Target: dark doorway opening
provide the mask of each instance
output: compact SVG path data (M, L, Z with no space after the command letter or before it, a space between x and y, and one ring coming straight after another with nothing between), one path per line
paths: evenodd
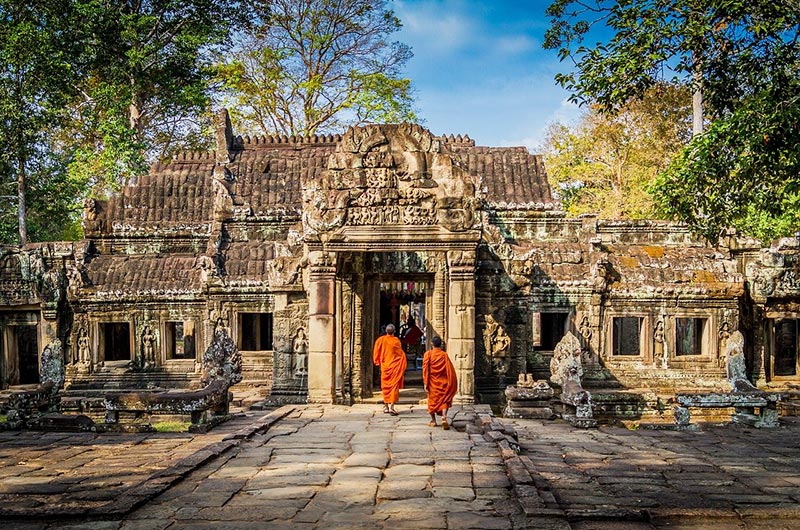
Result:
M272 313L240 313L240 319L239 348L243 351L269 351L273 349L273 317Z
M17 327L16 331L19 368L19 384L39 384L38 339L37 326L22 325Z
M129 323L103 323L104 352L104 357L105 361L131 361L130 340L130 327Z
M390 281L380 281L380 301L379 308L380 335L385 334L385 329L388 324L393 324L396 330L395 335L401 340L407 361L407 367L404 383L404 387L422 387L421 367L423 355L429 338L426 334L427 324L427 302L431 287L430 281L412 279L396 280ZM378 368L374 374L375 387L380 389L380 372Z

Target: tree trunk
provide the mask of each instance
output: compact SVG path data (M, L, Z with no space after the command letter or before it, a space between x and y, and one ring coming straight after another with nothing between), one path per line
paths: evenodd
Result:
M693 68L693 85L694 91L692 99L693 124L693 128L692 132L694 137L702 134L704 129L704 115L703 106L702 83L703 77L701 64L696 59Z
M20 245L25 245L28 241L26 214L26 182L25 161L25 157L20 157L18 161L17 186L18 200L18 221Z
M130 78L131 94L131 98L129 108L129 124L131 128L135 133L137 141L141 141L143 137L143 133L144 125L142 121L142 105L143 99L140 94L136 89L136 78Z
M702 90L699 87L694 91L692 100L693 122L693 131L692 129L693 136L697 136L703 133L704 127L703 102Z

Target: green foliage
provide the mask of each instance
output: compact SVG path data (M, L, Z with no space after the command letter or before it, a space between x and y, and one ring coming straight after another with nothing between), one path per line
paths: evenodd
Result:
M90 183L96 195L101 196L147 170L148 163L172 153L177 146L194 147L203 142L203 116L210 104L207 89L210 48L223 43L234 20L235 2L212 0L151 0L143 2L92 0L75 0L85 24L80 32L91 45L83 59L84 71L79 84L83 98L74 101L76 152L69 171L75 178Z
M590 107L574 128L557 122L549 128L545 149L545 161L552 188L557 192L568 214L596 213L602 218L642 219L656 216L655 205L647 189L660 171L666 168L669 161L688 141L686 132L690 111L687 106L688 92L684 87L668 84L660 84L647 92L642 100L633 100L613 115L601 113L598 106Z
M0 238L4 243L26 242L29 238L53 232L54 219L42 218L30 235L25 221L27 206L36 205L38 201L47 203L47 196L59 188L46 183L47 173L58 166L49 146L49 134L54 126L62 122L64 105L73 92L70 82L74 77L73 66L67 58L75 52L75 44L65 34L64 27L71 11L67 1L33 0L29 2L18 2L11 0L0 0L0 89L0 144L4 145L0 153L0 173L2 180L0 203ZM21 210L22 223L17 222Z
M766 239L794 233L798 227L798 158L800 151L800 134L797 129L800 74L800 3L787 1L743 0L666 0L655 2L639 0L600 0L593 2L557 0L548 9L552 24L546 35L545 48L557 49L561 59L572 59L576 70L557 76L557 81L572 92L573 101L598 104L603 111L612 111L631 100L641 98L652 85L667 78L702 92L709 125L705 133L694 138L652 187L662 213L688 223L691 228L713 241L728 227ZM601 26L611 31L611 37L590 47L584 44Z
M254 134L308 135L339 130L353 123L416 121L412 107L411 82L400 77L400 69L412 55L404 44L388 41L388 37L400 28L400 22L386 5L386 0L345 0L338 2L323 0L276 0L269 3L270 12L255 26L241 33L233 50L221 56L215 68L217 79L223 93L223 104L229 107L240 128Z
M238 7L236 0L34 0L28 1L0 0L0 121L0 139L5 148L0 154L0 242L24 242L29 239L80 238L79 217L80 205L86 196L103 196L145 170L151 161L168 155L178 147L207 147L210 117L208 90L210 48L225 41ZM13 235L18 223L20 236Z
M733 113L713 122L707 131L693 141L658 179L653 187L663 213L685 220L710 240L714 240L729 226L767 241L783 236L793 235L800 227L800 132L797 125L800 121L800 78L793 87L785 85L777 95L772 86L744 99Z

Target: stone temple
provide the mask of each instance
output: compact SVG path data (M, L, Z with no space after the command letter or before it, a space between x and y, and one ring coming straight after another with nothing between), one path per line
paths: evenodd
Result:
M90 201L84 206L84 241L43 243L3 249L0 261L0 382L4 388L39 382L39 353L56 337L64 344L67 389L185 388L199 381L200 357L219 327L225 327L242 353L244 384L279 402L352 403L371 398L379 381L371 359L373 342L390 321L399 327L413 317L423 339L409 366L439 334L460 375L458 402L497 402L521 373L547 380L554 347L568 331L579 338L585 387L598 389L594 405L613 413L654 411L661 396L688 390L725 388L725 340L738 329L744 335L747 376L758 388L788 389L800 383L800 243L790 238L768 247L730 232L714 248L693 237L683 226L667 222L602 220L592 216L566 219L548 184L542 158L520 147L480 147L467 137L437 136L417 124L353 126L343 134L302 138L234 136L226 111L221 111L215 152L188 152L159 165L106 201Z

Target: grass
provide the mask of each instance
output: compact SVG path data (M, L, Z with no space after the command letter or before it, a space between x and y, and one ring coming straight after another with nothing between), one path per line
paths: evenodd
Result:
M158 432L188 432L188 429L192 422L186 421L166 421L164 422L160 422L152 423L152 427Z

